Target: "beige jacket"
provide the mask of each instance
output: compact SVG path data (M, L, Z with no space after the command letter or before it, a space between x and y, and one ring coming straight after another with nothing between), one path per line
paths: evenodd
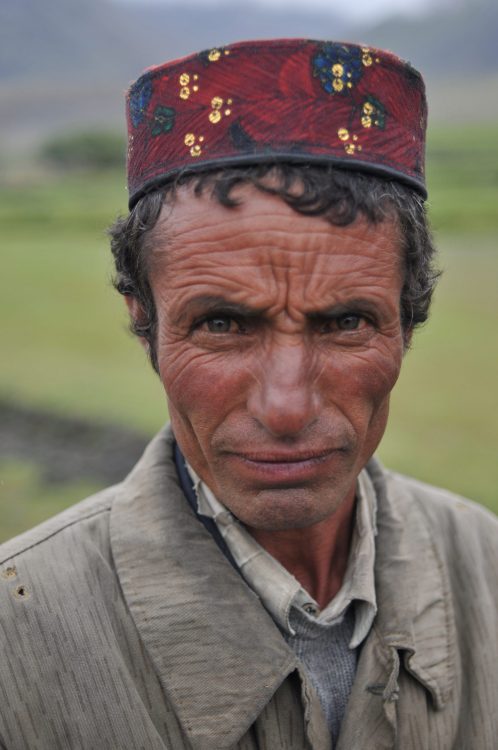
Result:
M8 750L225 750L326 750L331 742L316 695L271 618L192 513L179 488L171 456L172 436L166 429L152 443L126 482L103 492L0 547L0 745ZM376 564L378 616L363 648L337 750L495 750L498 746L498 522L489 512L449 494L385 472L374 462L369 467L379 501Z

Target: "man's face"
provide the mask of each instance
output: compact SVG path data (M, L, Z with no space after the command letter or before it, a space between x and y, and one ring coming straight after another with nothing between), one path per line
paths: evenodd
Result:
M376 448L385 429L390 392L398 376L403 355L403 338L400 320L401 265L398 232L392 220L373 226L361 218L348 227L332 226L324 218L300 216L279 199L245 185L234 193L242 202L238 208L226 208L208 196L196 197L185 187L155 228L150 266L150 280L158 315L157 354L160 376L166 390L174 433L187 460L225 506L249 527L270 530L308 527L329 517L354 490L357 475Z

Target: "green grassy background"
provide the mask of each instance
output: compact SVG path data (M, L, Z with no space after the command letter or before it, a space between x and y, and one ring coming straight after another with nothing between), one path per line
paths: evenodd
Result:
M28 174L0 185L0 222L2 226L2 272L0 276L0 319L2 347L0 374L0 397L56 411L129 426L151 435L167 418L163 392L137 343L129 336L122 300L110 289L111 265L104 227L127 206L123 173ZM498 317L498 126L435 128L429 134L428 175L431 214L444 271L429 324L417 333L393 396L390 424L379 453L387 465L469 496L498 512L498 347L496 333ZM40 479L39 468L27 462L0 462L0 540L28 527L96 488L94 483L47 487Z

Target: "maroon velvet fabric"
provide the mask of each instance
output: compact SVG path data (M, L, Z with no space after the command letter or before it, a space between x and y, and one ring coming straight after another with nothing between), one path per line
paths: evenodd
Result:
M129 137L128 168L130 207L145 193L182 171L205 169L223 165L284 161L316 163L333 163L340 167L371 172L407 183L426 196L424 173L424 144L427 113L423 80L418 72L390 52L344 43L286 39L240 43L210 50L148 69L130 88L126 99Z

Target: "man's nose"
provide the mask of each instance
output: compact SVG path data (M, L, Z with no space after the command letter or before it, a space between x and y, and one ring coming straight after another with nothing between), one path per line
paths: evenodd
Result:
M250 413L270 434L276 437L296 437L315 421L320 410L321 406L316 380L313 374L314 368L310 361L309 350L301 343L275 345L260 364L259 373L250 392L247 405Z

